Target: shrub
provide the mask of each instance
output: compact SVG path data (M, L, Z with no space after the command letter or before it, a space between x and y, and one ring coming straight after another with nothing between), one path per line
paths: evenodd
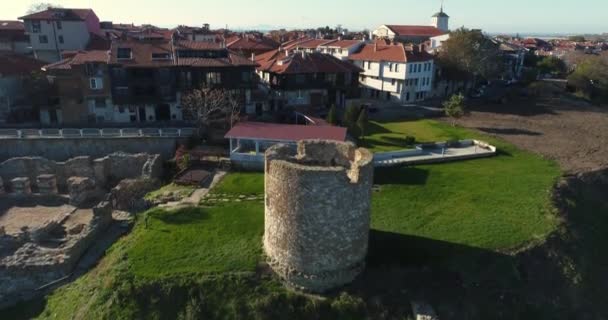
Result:
M413 136L406 136L404 140L405 145L408 146L412 146L416 144L416 138Z

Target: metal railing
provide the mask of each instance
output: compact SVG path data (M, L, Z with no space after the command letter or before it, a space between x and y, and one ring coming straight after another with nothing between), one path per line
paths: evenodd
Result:
M71 129L65 129L0 129L0 139L10 139L61 138L125 138L148 137L164 137L168 138L185 137L190 137L196 134L197 128L105 128L93 128Z

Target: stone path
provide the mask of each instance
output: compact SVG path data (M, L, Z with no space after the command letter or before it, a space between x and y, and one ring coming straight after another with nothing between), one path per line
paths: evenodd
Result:
M171 202L164 204L159 205L160 208L172 209L176 209L190 207L199 205L201 201L218 182L225 176L227 172L218 170L214 174L212 179L207 186L197 189L189 196L179 201Z

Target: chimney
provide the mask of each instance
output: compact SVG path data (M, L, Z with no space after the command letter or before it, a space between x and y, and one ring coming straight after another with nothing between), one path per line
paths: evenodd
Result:
M377 41L375 42L374 43L374 52L378 51L377 50L378 45Z

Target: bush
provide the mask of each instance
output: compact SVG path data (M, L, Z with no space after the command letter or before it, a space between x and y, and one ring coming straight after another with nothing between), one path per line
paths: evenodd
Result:
M404 140L405 145L408 146L412 146L416 144L416 138L413 136L406 136Z
M365 303L360 297L356 297L352 296L345 292L342 292L339 297L331 302L331 307L334 314L335 312L335 319L365 319Z

